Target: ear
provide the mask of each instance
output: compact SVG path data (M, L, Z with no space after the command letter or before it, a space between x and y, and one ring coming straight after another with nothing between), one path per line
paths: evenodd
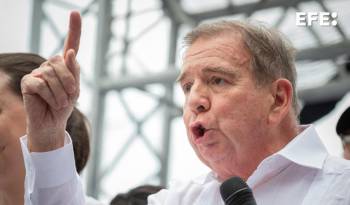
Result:
M284 118L289 112L291 108L292 101L293 95L293 88L291 83L288 79L280 78L273 82L271 88L273 99L269 116L269 122L275 124L281 122Z

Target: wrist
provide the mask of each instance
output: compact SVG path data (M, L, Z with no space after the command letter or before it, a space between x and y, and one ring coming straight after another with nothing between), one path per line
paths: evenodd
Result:
M64 129L56 130L50 129L52 130L31 131L29 131L27 135L28 137L28 148L30 152L46 152L58 149L64 146L65 138L65 131Z

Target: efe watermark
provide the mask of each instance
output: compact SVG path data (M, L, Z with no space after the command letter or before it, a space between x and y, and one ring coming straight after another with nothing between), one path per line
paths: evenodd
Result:
M337 20L338 14L335 12L296 12L296 25L299 26L311 26L315 23L317 23L321 26L335 26L338 24Z

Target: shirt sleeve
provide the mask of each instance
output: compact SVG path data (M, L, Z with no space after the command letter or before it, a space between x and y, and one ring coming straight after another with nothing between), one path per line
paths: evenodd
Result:
M20 137L21 145L25 166L26 173L25 178L25 193L24 197L25 201L25 205L81 205L85 205L84 195L81 182L79 176L76 171L74 157L73 146L69 134L66 132L65 144L63 147L49 152L29 152L27 145L27 136Z

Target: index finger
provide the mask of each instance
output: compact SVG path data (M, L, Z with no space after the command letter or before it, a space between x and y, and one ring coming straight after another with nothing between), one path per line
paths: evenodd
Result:
M68 52L68 50L72 49L76 52L74 53L77 54L79 49L80 40L81 32L81 17L78 11L72 11L70 15L69 30L65 41L63 53L64 58L65 58Z

